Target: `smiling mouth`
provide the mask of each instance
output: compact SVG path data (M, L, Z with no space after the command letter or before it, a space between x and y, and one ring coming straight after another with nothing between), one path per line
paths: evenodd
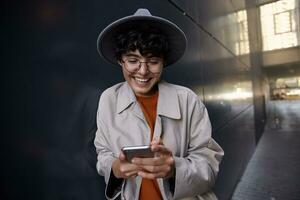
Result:
M134 77L135 80L141 83L145 83L149 81L150 79L151 78L145 79Z

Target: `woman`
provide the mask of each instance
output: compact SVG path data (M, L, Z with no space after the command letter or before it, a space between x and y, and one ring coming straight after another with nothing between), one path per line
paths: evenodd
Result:
M134 15L122 18L109 25L100 33L97 43L100 55L106 60L122 68L125 82L114 85L102 93L99 103L97 121L98 128L95 139L95 144L98 155L97 169L100 175L105 177L106 185L106 198L111 199L119 198L124 199L180 199L184 198L197 199L217 199L211 190L214 184L219 168L219 164L224 153L220 146L211 137L211 126L206 108L195 93L187 88L162 81L161 76L163 68L171 65L181 58L186 48L186 37L182 30L173 23L163 18L152 16L147 9L138 9ZM149 144L155 156L148 158L137 157L128 161L121 148L125 146L145 145Z

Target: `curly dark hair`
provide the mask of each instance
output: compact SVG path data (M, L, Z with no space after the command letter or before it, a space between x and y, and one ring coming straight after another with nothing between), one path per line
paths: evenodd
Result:
M127 53L131 51L139 50L142 56L150 56L148 55L160 57L166 61L169 50L169 46L168 42L167 37L163 34L157 29L150 27L145 28L137 27L138 28L133 28L128 31L123 31L118 34L116 38L116 44L115 55L117 60L121 62L122 55Z

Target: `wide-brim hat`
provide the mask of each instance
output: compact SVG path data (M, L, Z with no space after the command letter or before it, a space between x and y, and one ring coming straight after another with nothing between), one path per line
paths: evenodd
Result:
M176 25L170 21L166 19L157 16L153 16L147 9L143 9L139 8L134 14L117 20L108 25L99 35L97 42L97 48L100 55L106 60L114 64L119 65L117 59L115 55L116 43L116 35L122 30L129 30L132 28L142 26L148 26L156 28L160 30L168 39L169 47L169 51L165 63L164 67L168 66L174 63L180 59L184 53L186 48L187 42L186 36L182 30Z

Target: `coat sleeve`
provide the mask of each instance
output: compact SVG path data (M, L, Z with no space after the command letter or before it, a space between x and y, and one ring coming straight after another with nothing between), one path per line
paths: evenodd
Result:
M105 194L107 199L115 199L121 192L124 183L124 179L117 179L114 175L112 171L112 165L114 161L117 157L119 155L114 155L110 147L109 137L109 133L105 125L104 117L105 113L105 107L102 106L103 102L103 101L100 97L100 101L97 114L97 129L95 138L94 143L96 148L97 156L97 162L96 166L98 173L104 177L106 185Z
M207 111L204 105L198 100L194 104L191 114L188 131L189 139L187 152L186 156L182 157L174 157L176 170L174 182L174 194L173 198L178 199L186 197L192 197L210 192L215 182L219 169L219 165L224 154L222 149L211 137L211 125Z

